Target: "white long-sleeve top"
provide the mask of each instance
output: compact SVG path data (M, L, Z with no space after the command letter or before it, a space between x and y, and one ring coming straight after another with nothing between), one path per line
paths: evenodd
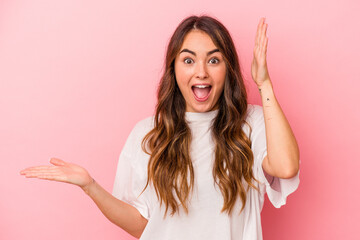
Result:
M245 207L239 215L242 204L240 199L237 200L231 214L221 213L223 205L223 197L212 176L212 171L214 160L214 143L211 136L211 123L217 114L217 110L204 113L198 113L186 112L186 120L192 132L192 140L190 152L194 170L194 191L190 198L189 211L187 215L181 207L179 212L172 216L168 214L164 219L164 205L161 206L153 188L150 184L144 192L140 195L146 184L149 155L143 152L141 146L142 139L153 127L153 116L137 123L128 138L120 155L113 190L113 195L135 207L149 221L140 239L145 240L197 240L201 239L212 240L262 240L261 216L260 214L263 206L265 192L273 205L278 208L285 204L287 196L296 190L299 184L299 173L294 177L290 179L273 178L265 173L262 167L262 161L267 154L265 128L262 106L248 104L247 121L252 127L251 135L247 125L242 126L245 132L252 142L251 148L254 155L253 173L255 178L259 180L260 184L254 181L255 185L259 187L260 192L250 187L248 192Z

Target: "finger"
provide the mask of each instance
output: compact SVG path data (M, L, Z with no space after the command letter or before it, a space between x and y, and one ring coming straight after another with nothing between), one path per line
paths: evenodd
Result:
M259 43L258 48L259 46L259 51L261 51L261 48L263 36L263 29L261 29L259 39Z
M22 175L28 176L26 175L42 174L47 174L45 173L53 174L57 174L62 172L60 171L55 169L53 170L49 170L43 169L45 170L31 170L22 172Z
M259 45L261 46L262 43L265 35L266 33L266 28L267 24L263 24L262 28L261 29L260 34Z
M38 173L40 172L30 172L25 175L26 178L43 178L41 179L47 178L55 180L58 179L63 178L63 176L62 175L58 173L44 172Z
M264 19L262 17L259 22L257 27L257 31L255 39L255 45L259 45L259 42L261 30L263 23Z
M29 167L21 171L21 172L26 171L38 170L49 169L55 169L59 167L56 166L36 166L32 167Z
M66 180L64 176L48 174L44 174L40 175L36 175L26 176L28 178L35 178L45 180L55 181L62 182L66 182Z
M268 41L268 37L266 37L264 49L265 55L267 51Z
M268 25L266 22L265 27L265 33L264 33L266 37L267 33Z
M33 172L45 170L46 171L53 170L57 168L58 167L52 166L39 166L35 167L31 167L24 169L20 171L20 174L23 175L29 172Z
M41 172L43 173L35 172L30 172L32 173L27 173L24 175L26 179L27 178L41 178L39 179L47 178L51 178L52 180L56 180L60 178L60 177L64 177L65 176L60 173L55 172L51 173L53 172Z
M268 24L265 24L262 31L262 35L260 45L260 49L261 47L260 53L264 53L265 48L265 44L267 36L266 35Z
M56 158L51 158L50 160L50 164L51 163L57 166L63 166L67 163L66 162L60 159Z

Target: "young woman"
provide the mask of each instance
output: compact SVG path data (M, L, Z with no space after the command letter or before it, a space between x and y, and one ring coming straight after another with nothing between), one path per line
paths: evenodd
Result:
M50 162L55 166L41 166L28 168L20 172L25 176L70 183L80 186L93 200L108 219L132 235L144 239L247 239L262 239L260 214L266 193L274 206L279 207L285 203L286 197L299 186L299 152L296 140L274 94L266 63L266 55L268 39L266 35L267 25L264 18L260 20L257 31L251 73L261 95L263 107L247 104L247 95L233 42L226 28L216 19L206 16L192 16L183 20L175 31L168 45L165 63L165 70L158 89L158 100L155 116L139 122L132 131L121 153L112 195L106 191L80 166L54 158Z

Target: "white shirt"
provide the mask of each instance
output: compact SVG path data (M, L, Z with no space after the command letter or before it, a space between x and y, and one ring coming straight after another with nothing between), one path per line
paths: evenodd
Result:
M290 179L273 178L265 173L262 168L262 161L267 154L265 128L262 106L248 104L246 121L253 127L250 139L252 143L251 148L254 154L253 174L262 184L253 183L260 188L260 194L256 189L250 188L247 194L246 206L239 215L242 204L238 197L231 214L221 213L223 205L223 196L214 181L212 174L214 155L214 144L211 137L211 123L217 114L217 110L204 113L195 113L187 112L185 116L192 133L192 140L190 152L194 170L194 193L190 196L189 213L185 214L182 208L172 216L168 214L164 219L164 205L160 206L154 190L151 185L140 195L145 186L147 178L147 168L149 156L142 151L141 144L143 138L153 127L153 116L137 123L128 138L120 155L113 191L113 195L119 199L128 203L135 207L149 221L140 239L145 240L197 240L201 239L212 240L262 240L261 213L264 201L264 193L268 195L270 201L277 209L285 204L287 196L296 190L299 184L299 173L294 177ZM249 128L244 124L244 131L249 137Z

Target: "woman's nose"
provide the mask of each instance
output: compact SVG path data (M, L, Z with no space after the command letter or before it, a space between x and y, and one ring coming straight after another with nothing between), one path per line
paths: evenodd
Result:
M196 78L200 79L204 79L208 77L207 68L205 63L203 62L198 62L196 69Z

